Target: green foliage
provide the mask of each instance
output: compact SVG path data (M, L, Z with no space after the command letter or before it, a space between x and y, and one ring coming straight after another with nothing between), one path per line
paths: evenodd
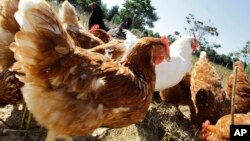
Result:
M151 0L126 0L124 4L123 3L123 7L120 11L120 12L122 19L129 17L133 19L133 28L136 28L142 31L143 30L145 29L145 26L147 26L151 28L155 26L154 25L153 23L159 19L155 10L156 10L151 4Z
M240 59L245 62L248 63L250 63L250 41L247 41L246 44L241 50L233 52L230 53L230 57L231 55L234 61L238 61Z
M91 9L88 5L93 1L91 0L73 0L76 1L75 4L79 6L80 7L82 7L80 8L87 12L91 12ZM72 0L69 0L69 2L73 4L72 1Z
M131 32L138 37L140 36L141 32L141 31L135 28L133 28L132 27Z
M250 64L247 65L245 70L249 77L250 77Z
M153 34L153 37L160 37L160 34L157 32Z
M240 50L240 54L241 56L244 60L244 61L249 63L250 61L250 41L248 41L247 43L246 41L246 45L242 48L244 49Z
M102 3L100 6L102 10L103 14L103 18L106 19L108 18L108 10L107 5Z
M112 23L118 25L122 22L120 15L116 14L114 15L113 16L111 20Z
M192 33L197 33L197 38L199 42L200 50L198 51L204 51L206 52L209 59L213 62L217 64L222 65L228 68L232 69L233 61L238 59L234 58L236 57L233 57L223 54L222 55L218 54L217 53L215 49L219 48L222 46L220 45L215 43L211 43L206 39L210 36L219 36L218 30L209 19L208 22L200 21L202 20L197 20L193 14L189 14L186 18L187 24L188 22L188 27L185 27L184 30L190 35L194 34ZM199 56L199 52L198 53L197 51L196 56Z
M119 6L115 6L111 7L111 8L108 12L108 16L107 20L111 21L116 14L116 16L119 15Z

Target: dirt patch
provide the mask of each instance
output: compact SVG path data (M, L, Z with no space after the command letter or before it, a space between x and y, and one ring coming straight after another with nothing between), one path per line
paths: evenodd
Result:
M190 116L189 107L185 106L180 107L180 111L176 110L177 109L170 105L162 105L156 102L151 105L147 114L143 120L137 123L127 127L116 129L99 129L93 133L93 135L86 137L74 137L74 141L170 141L197 140L197 133L198 129L193 126L190 121ZM46 134L46 129L40 127L33 119L30 130L18 130L21 122L21 106L6 105L8 106L0 108L0 117L5 123L0 122L0 141L44 141Z

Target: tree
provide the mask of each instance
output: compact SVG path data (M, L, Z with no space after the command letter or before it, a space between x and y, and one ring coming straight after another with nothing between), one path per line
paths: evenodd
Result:
M247 41L246 44L240 52L242 58L243 58L245 62L250 63L250 41Z
M100 6L103 12L103 18L106 19L108 18L108 10L107 5L102 3L101 5L100 3Z
M71 4L75 6L75 7L78 6L83 10L86 12L90 12L89 13L92 11L90 7L88 5L93 2L95 2L101 7L103 11L103 15L104 17L107 16L107 10L108 12L107 6L102 4L101 0L68 0Z
M119 25L122 21L120 15L116 14L114 15L113 15L112 19L110 21L114 24Z
M245 62L250 63L250 41L247 41L245 46L240 50L235 52L230 53L230 55L234 58L241 58L241 60Z
M171 34L167 35L167 37L169 41L170 45L171 44L179 38L181 37L181 35L179 31L175 31L174 34Z
M111 21L114 16L117 15L115 16L119 15L119 6L115 5L117 6L110 7L112 8L108 11L108 16L107 20Z
M249 77L250 77L250 64L247 65L245 70Z
M156 38L160 37L160 34L158 32L154 32L153 30L147 30L148 32L148 36L151 37L158 37Z
M156 10L151 4L151 0L125 0L125 4L124 2L123 7L120 11L120 12L122 19L129 17L133 19L133 28L135 28L141 30L141 31L145 29L145 26L152 28L154 27L154 22L158 20L159 18L155 10Z
M188 34L192 35L194 32L197 33L197 38L199 41L200 46L203 46L205 48L220 48L221 46L221 45L213 43L211 44L207 41L207 37L210 36L219 36L219 34L216 27L214 27L210 19L208 22L204 22L199 20L196 20L194 15L193 14L189 14L186 18L187 24L188 22L189 27L184 27L184 29Z

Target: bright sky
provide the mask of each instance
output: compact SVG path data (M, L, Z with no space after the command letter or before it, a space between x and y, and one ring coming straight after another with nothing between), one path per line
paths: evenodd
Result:
M196 19L207 22L210 18L214 25L214 26L218 28L219 36L209 39L209 41L221 44L221 48L217 50L218 53L222 54L227 54L230 52L237 51L245 46L246 42L250 40L250 0L239 0L241 1L233 0L151 0L152 4L156 9L157 13L160 18L155 24L153 31L160 33L162 35L173 34L175 30L181 32L181 35L186 35L186 34L183 28L187 25L185 18L190 13L194 14ZM107 4L107 7L110 8L115 5L117 5L121 8L125 0L102 0L103 3Z

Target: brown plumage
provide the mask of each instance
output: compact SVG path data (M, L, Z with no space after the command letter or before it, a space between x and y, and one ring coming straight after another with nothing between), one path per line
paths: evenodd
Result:
M0 55L0 72L5 70L6 69L7 69L15 62L13 54L9 49L9 47L10 43L14 41L14 34L19 30L19 26L16 21L14 17L14 14L17 10L19 0L1 0L0 3Z
M190 85L190 81L191 75L190 73L186 73L186 74L180 82L176 85L167 89L160 91L160 95L161 99L162 100L167 104L172 104L176 107L178 107L180 105L190 105L192 102L191 98Z
M79 23L75 9L68 1L64 1L60 12L60 18L64 28L65 28L68 33L72 38L77 46L87 49L93 48L94 47L98 45L100 45L104 43L102 40L97 37L96 37L89 32L85 30L85 28Z
M124 41L120 40L117 40L115 39L105 44L97 46L91 49L89 49L89 51L96 52L103 54L108 57L114 60L120 61L124 55L126 51L127 48L125 46Z
M14 41L14 36L17 31L19 31L19 26L14 17L14 13L17 11L18 7L19 0L1 0L0 3L0 106L4 106L8 104L16 104L20 103L24 100L23 99L20 88L23 86L23 83L18 80L15 76L18 73L9 71L9 69L13 64L15 61L13 52L9 49L9 45Z
M210 64L205 52L201 52L200 59L196 62L192 71L191 78L191 90L192 100L195 106L195 112L193 116L196 118L192 121L198 126L202 124L201 123L207 120L214 124L220 117L230 112L230 100L228 95L223 91L221 80L214 67Z
M94 36L99 38L100 39L105 43L107 43L111 41L112 39L112 38L105 30L99 29L94 29L96 30L91 30L91 32Z
M0 106L4 106L8 104L17 104L22 102L23 100L23 99L20 88L23 86L23 83L18 80L15 76L17 74L16 72L12 72L8 70L4 70L4 71L0 73Z
M233 64L234 70L237 66L238 68L236 89L235 102L235 112L238 113L246 113L250 111L250 81L246 73L245 74L244 64L240 61L238 61ZM225 89L228 95L231 97L232 93L232 89L235 76L235 75L234 71L229 77L227 84Z
M22 90L25 101L39 123L49 129L49 133L54 132L57 134L73 136L82 136L90 133L97 128L101 126L112 128L123 127L134 123L142 119L145 115L151 101L155 83L155 64L162 56L169 57L166 51L167 46L159 38L145 38L140 40L127 57L123 64L116 63L107 57L98 53L92 52L75 46L73 41L64 29L58 20L55 13L45 1L37 3L29 4L29 0L21 0L23 7L20 6L18 13L19 19L23 20L29 24L23 26L21 31L16 34L16 43L11 44L11 48L14 53L17 60L15 64L15 68L19 68L27 75L18 77L25 84ZM44 21L44 19L50 21L49 23ZM47 140L51 139L48 136Z
M86 49L90 49L89 51L97 52L105 55L115 60L120 60L123 56L125 52L126 47L122 40L118 40L114 39L105 31L101 29L92 29L88 32L89 31L84 31L84 27L78 22L75 9L74 8L68 1L64 1L60 12L61 20L63 24L63 27L66 27L66 29L69 34L78 46L79 46ZM104 46L104 43L108 43L106 44Z
M230 135L231 116L230 114L222 117L217 121L216 125L211 125L209 121L206 121L202 124L202 128L200 132L200 139L203 141L229 141ZM250 125L250 114L234 114L234 125Z
M1 17L0 22L1 28L10 32L10 33L14 33L18 31L19 30L19 26L16 21L14 17L15 12L17 11L18 5L19 0L1 0L0 4L1 10L0 15Z

